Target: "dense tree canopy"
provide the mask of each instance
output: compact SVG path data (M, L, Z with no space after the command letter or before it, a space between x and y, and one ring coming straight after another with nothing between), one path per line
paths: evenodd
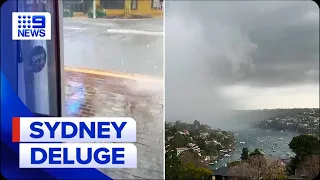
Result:
M244 148L242 149L241 160L247 160L249 157L249 152L248 148Z
M253 156L262 155L261 151L258 149L254 149L254 151L250 153L249 157L250 156Z
M308 155L312 155L319 154L320 148L320 142L318 138L310 135L301 135L293 138L292 140L289 144L290 149L293 151L300 160L304 157Z
M290 162L287 167L287 170L289 174L295 174L295 170L298 169L305 169L305 167L309 164L305 162L311 162L315 159L318 160L318 159L314 157L319 157L320 151L320 141L317 137L309 135L301 135L293 138L289 145L290 148L296 155ZM313 174L314 176L314 169L308 174ZM312 167L316 168L316 164L312 164ZM318 168L319 170L319 166L317 166Z
M172 180L176 180L181 179L182 173L181 165L180 160L176 155L176 151L172 150L168 152L166 152L165 157L165 175L166 179Z

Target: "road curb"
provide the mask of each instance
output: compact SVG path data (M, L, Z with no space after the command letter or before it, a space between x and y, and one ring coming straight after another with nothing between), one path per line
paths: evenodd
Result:
M120 72L108 71L103 71L91 69L82 68L68 67L64 67L65 72L66 71L78 73L92 74L95 75L106 76L118 78L133 80L142 81L149 81L161 83L163 82L163 78L152 76L137 74L133 74Z

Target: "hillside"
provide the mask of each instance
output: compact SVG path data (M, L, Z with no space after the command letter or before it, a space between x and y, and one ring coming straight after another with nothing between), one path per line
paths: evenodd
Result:
M207 125L201 124L195 120L193 124L189 124L178 121L174 123L170 123L166 122L165 131L166 149L174 149L179 151L183 151L185 149L190 148L196 150L203 157L208 156L215 157L219 155L222 150L231 152L233 149L235 144L235 140L234 136L232 132L225 131L218 129L212 129Z
M264 111L268 111L269 117L260 120L254 125L258 128L265 129L269 129L283 131L291 131L298 132L304 134L312 134L319 135L319 109L317 108L312 108L308 109L306 108L304 109L280 109L266 110Z

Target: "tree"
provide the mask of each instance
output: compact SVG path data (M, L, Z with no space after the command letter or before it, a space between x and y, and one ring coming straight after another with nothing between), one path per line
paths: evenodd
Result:
M166 152L165 157L166 158L165 165L165 170L166 168L165 175L165 179L172 180L176 180L181 179L182 173L181 164L180 160L177 156L176 153L178 153L174 150L170 150L172 151Z
M259 149L256 149L252 152L251 152L249 156L252 156L263 155L260 151Z
M206 179L211 175L212 175L213 172L209 169L200 167L196 169L195 178L197 180Z
M286 167L286 170L289 175L291 175L295 174L295 170L300 161L297 157L298 156L296 156L292 158Z
M251 169L250 164L249 164L244 161L243 161L237 165L229 167L229 176L233 178L230 179L235 180L241 180L252 179L252 177L254 177L253 169Z
M320 148L320 142L318 138L310 135L301 135L293 138L291 142L289 144L290 149L295 153L299 160L300 160L306 156L308 155L312 155L319 154Z
M189 162L185 164L182 168L182 179L187 180L193 180L195 179L195 175L196 167L192 162Z
M177 133L178 130L177 129L175 126L171 126L167 128L166 129L165 136L167 137L172 136L176 135L174 134Z
M206 143L204 139L200 137L199 138L195 138L195 141L199 148L203 150L206 149Z
M212 171L206 168L202 168L202 167L197 168L192 162L189 162L183 166L182 171L183 176L182 177L183 180L197 180L208 179L208 178L212 173Z
M191 163L197 167L202 167L206 168L208 165L203 161L202 157L199 156L197 152L193 152L192 150L186 150L188 151L181 152L180 155L180 160L182 165L187 165L185 164Z
M274 161L267 160L267 165L262 174L263 179L270 180L268 179L273 179L282 180L287 179L286 170L285 166L278 160Z
M246 160L242 161L240 164L230 167L230 172L229 170L230 176L236 177L234 178L237 179L249 179L247 178L264 179L268 180L271 179L286 179L285 168L279 161L275 161L270 159L266 159L263 155L257 155L255 156L251 156Z
M296 155L290 162L287 166L287 170L289 174L294 174L295 171L298 166L299 163L306 157L310 155L319 155L320 153L320 142L318 138L310 135L301 135L294 137L289 144L289 147Z
M254 177L258 177L259 180L261 176L262 178L262 172L264 172L267 168L267 162L264 156L262 155L256 155L254 156L250 156L248 160L247 161L247 162L253 171L254 173Z
M183 135L177 134L171 139L170 138L169 144L170 144L172 148L177 148L184 147L189 141L187 137Z
M242 149L241 160L247 160L249 157L249 152L248 148L244 148Z
M196 120L193 122L193 126L195 129L199 129L201 124L200 123L200 122Z
M318 155L311 155L303 158L301 162L298 164L297 169L299 169L302 173L303 174L307 176L307 177L311 179L311 178L315 178L318 174L320 170L319 166L319 162L320 156Z

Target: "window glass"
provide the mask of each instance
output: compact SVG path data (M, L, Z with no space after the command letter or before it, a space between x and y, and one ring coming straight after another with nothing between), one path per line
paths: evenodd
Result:
M136 10L137 8L137 6L138 0L131 0L131 9Z
M101 7L102 7L106 9L124 9L125 4L125 0L111 0L113 1L107 0L102 0L100 1Z
M60 103L60 71L58 59L58 53L56 47L58 42L54 41L58 33L54 27L56 27L54 5L54 1L46 1L44 0L40 1L19 1L18 8L18 12L51 12L51 40L28 40L18 41L18 49L20 57L18 68L18 94L21 99L31 111L35 113L53 116L59 116L61 110Z

